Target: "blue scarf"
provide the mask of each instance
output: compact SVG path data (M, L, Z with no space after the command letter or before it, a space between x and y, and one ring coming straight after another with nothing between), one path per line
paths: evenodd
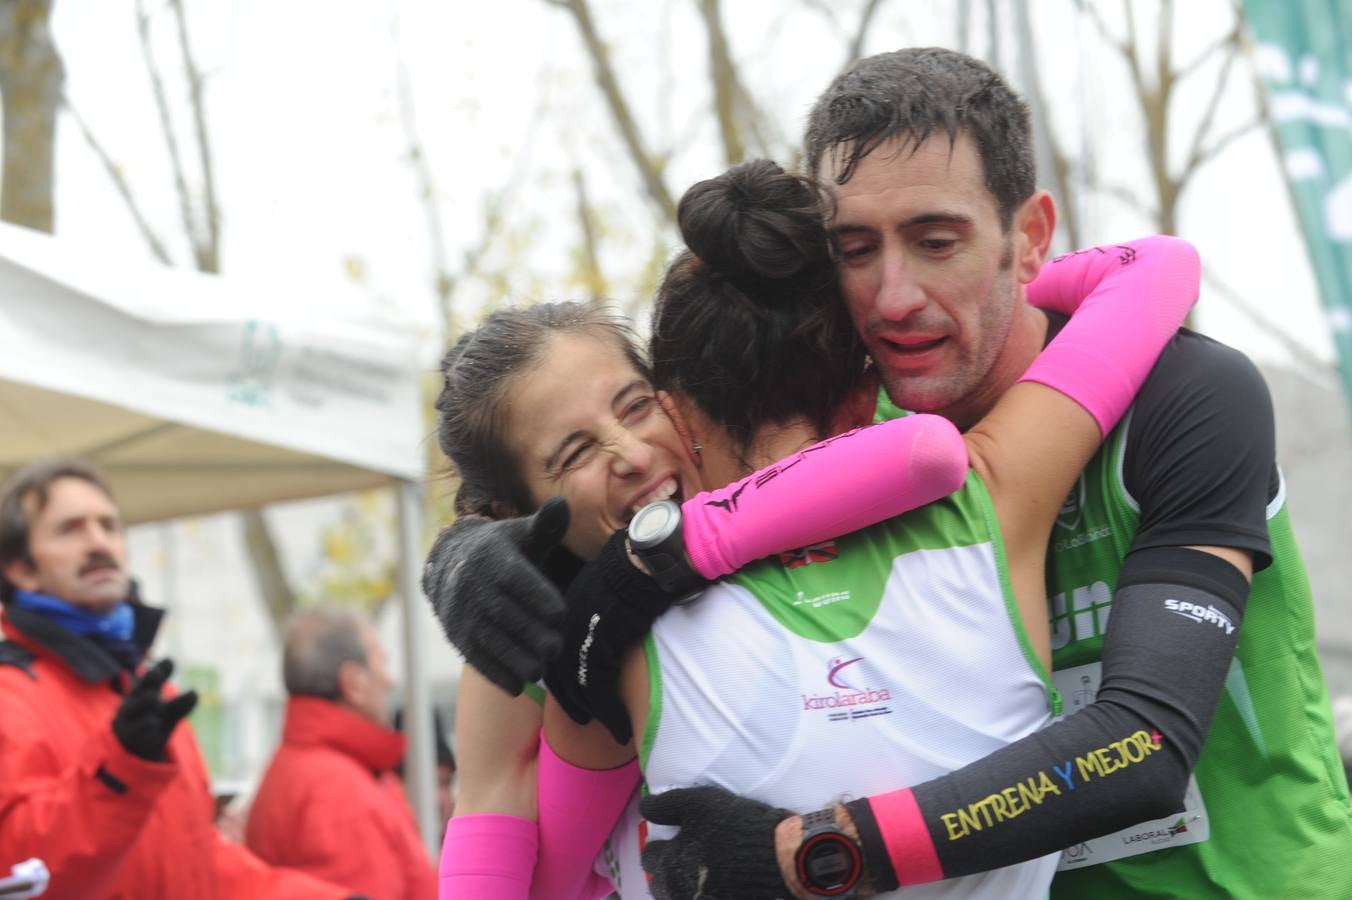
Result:
M129 642L133 634L135 618L131 604L124 600L108 613L100 614L89 611L54 597L40 593L16 590L14 594L14 601L18 607L34 612L74 634L86 637L110 639L122 642Z

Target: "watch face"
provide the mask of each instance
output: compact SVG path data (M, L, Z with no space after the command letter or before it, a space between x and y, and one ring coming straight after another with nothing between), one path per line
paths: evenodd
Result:
M845 847L835 842L821 842L807 852L804 859L804 868L812 884L821 887L833 887L843 883L851 868L851 857Z
M631 520L628 530L629 538L638 544L648 545L660 540L671 530L679 513L679 507L668 500L644 506Z
M859 878L862 862L858 850L850 840L841 834L817 834L803 849L799 859L800 877L807 888L817 894L833 895L844 894L852 888Z

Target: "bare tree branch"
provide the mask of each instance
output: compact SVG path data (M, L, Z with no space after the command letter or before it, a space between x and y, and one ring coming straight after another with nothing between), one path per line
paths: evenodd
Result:
M837 15L838 11L835 5L825 0L801 0L802 5L820 14L838 36L844 37L844 30Z
M1231 144L1251 132L1264 126L1265 121L1260 115L1253 119L1226 132L1219 137L1209 146L1200 152L1196 158L1195 163L1191 168L1196 169L1215 158Z
M1180 186L1189 179L1199 163L1203 152L1202 147L1210 131L1229 79L1229 74L1238 56L1239 50L1238 44L1232 44L1230 52L1226 55L1212 87L1212 91L1194 133L1184 167L1178 179Z
M1156 33L1156 68L1157 72L1156 85L1159 96L1167 103L1172 91L1175 78L1175 73L1172 67L1172 46L1173 4L1172 0L1161 0Z
M1201 68L1218 52L1236 43L1239 39L1242 26L1237 21L1236 29L1218 38L1202 51L1191 61L1179 69L1176 76L1179 81L1185 80Z
M285 573L275 539L262 509L244 509L239 514L246 551L252 563L251 567L256 585L273 622L279 633L283 624L297 607L298 599Z
M989 48L988 61L995 70L999 71L1003 69L1001 57L1001 50L999 38L1000 34L997 0L987 0L987 36Z
M1129 53L1126 43L1115 36L1100 11L1091 0L1083 0L1083 2L1077 5L1088 13L1091 20L1105 42L1114 48L1119 54L1129 58Z
M407 67L399 50L397 32L395 38L396 102L407 148L407 154L418 185L418 195L428 233L428 240L433 270L433 289L441 316L444 335L449 335L453 324L452 291L454 282L447 257L443 228L435 179L417 127L416 115Z
M667 222L674 223L676 204L664 181L661 163L645 145L611 64L608 50L597 32L588 0L542 0L547 3L568 10L573 16L593 65L595 78L633 162L638 169L648 195Z
M200 260L199 248L201 244L176 133L173 123L166 94L164 79L154 55L148 14L145 9L144 0L136 0L135 6L138 32L144 61L149 75L162 132L171 162L171 170L181 216L187 236L195 257Z
M52 37L50 22L52 0L6 0L0 7L0 93L3 97L3 163L0 181L0 220L51 233L55 223L54 193L55 149L58 112L64 85L64 66Z
M860 19L849 45L842 71L847 70L855 64L862 56L863 46L872 24L873 19L884 0L868 0L861 14Z
M165 265L173 265L173 261L161 239L155 234L133 194L122 170L98 140L84 119L66 97L63 104L87 143L106 170L143 238L156 258Z
M1064 233L1070 249L1082 246L1077 204L1072 201L1075 186L1071 184L1072 165L1053 131L1037 64L1038 56L1036 34L1032 26L1028 0L1020 0L1012 5L1016 39L1019 49L1018 68L1031 114L1035 139L1036 161L1042 177L1050 176L1057 195L1064 199Z
M204 79L192 53L182 0L169 0L175 15L180 49L189 88L190 105L193 116L202 177L201 198L204 207L203 216L206 233L194 249L199 269L208 272L220 272L220 216L215 184L212 148L207 129L203 89Z
M1136 192L1125 186L1121 185L1105 183L1095 183L1088 186L1092 189L1117 200L1130 208L1154 221L1158 221L1160 217L1158 209L1152 208L1140 199Z
M599 304L606 293L599 255L599 246L584 177L580 169L575 167L572 174L576 203L576 208L582 239L581 246L583 277L592 304Z
M725 162L729 167L741 162L746 155L737 113L738 81L736 70L731 57L726 34L721 21L720 0L698 0L697 6L705 27L708 43L710 76L713 92L714 110L723 145Z

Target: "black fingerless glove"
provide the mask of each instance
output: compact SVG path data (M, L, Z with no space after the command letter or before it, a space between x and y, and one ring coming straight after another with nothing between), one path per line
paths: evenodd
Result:
M463 654L467 662L500 688L514 696L543 675L547 662L557 655L562 644L561 629L565 606L559 590L539 569L554 553L568 528L569 515L566 502L558 497L549 499L531 516L497 521L477 516L464 516L442 531L430 549L421 583L448 640Z
M119 706L112 721L113 733L124 749L135 756L152 761L165 761L166 747L175 727L195 706L198 698L195 691L188 691L166 701L161 699L160 694L164 684L174 669L172 661L166 658L149 669L135 681Z
M656 900L690 900L698 896L747 900L780 900L793 896L782 878L775 850L775 831L778 824L795 813L739 796L715 786L676 789L642 798L639 811L649 822L681 828L673 839L648 842L642 853L642 866L651 877L650 890Z
M675 598L631 562L626 549L626 532L618 531L605 543L597 560L584 565L571 582L565 596L566 610L563 628L563 652L546 668L546 685L568 715L581 724L600 718L620 745L629 743L633 729L618 690L621 665L626 653L649 633L656 618L668 609Z

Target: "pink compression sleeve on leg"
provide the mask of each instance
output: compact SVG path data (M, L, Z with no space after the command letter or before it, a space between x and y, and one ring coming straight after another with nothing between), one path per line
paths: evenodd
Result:
M1184 240L1167 236L1156 236L1119 245L1096 248L1064 256L1047 264L1027 292L1033 305L1073 315L1070 321L1019 379L1044 384L1070 397L1093 415L1105 437L1125 413L1163 349L1196 301L1200 286L1200 259L1194 247Z
M716 491L704 492L682 503L682 531L687 552L696 570L713 581L759 558L847 534L946 496L963 484L968 464L966 445L957 429L944 418L920 413L848 432L813 446Z
M586 770L564 761L551 748L542 731L537 772L539 823L539 859L530 893L532 900L592 900L610 893L610 886L592 872L593 862L625 809L641 778L637 760L611 770Z
M476 814L452 818L448 823L439 865L439 899L445 900L526 900L536 859L538 836L536 823L516 816L489 814Z

